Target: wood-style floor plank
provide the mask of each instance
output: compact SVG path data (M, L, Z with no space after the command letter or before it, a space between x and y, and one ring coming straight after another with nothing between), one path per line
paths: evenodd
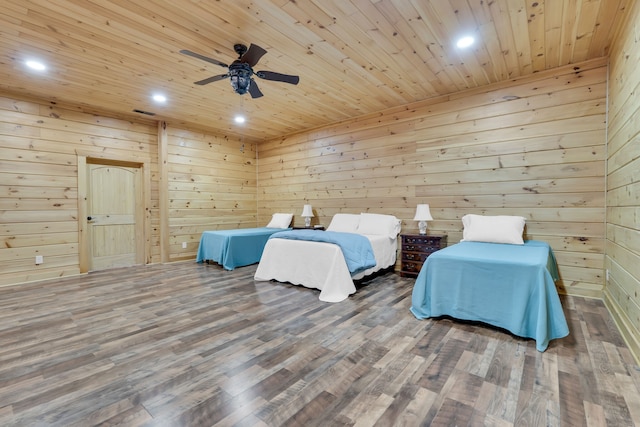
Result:
M573 297L561 297L571 332L568 337L552 341L544 354L535 350L535 342L486 325L446 318L418 320L409 312L413 280L388 272L359 284L357 293L341 303L331 304L318 301L318 291L282 283L253 281L256 265L227 271L216 265L181 263L124 268L57 280L0 288L0 426L252 426L421 426L425 425L556 426L640 426L640 373L602 301Z

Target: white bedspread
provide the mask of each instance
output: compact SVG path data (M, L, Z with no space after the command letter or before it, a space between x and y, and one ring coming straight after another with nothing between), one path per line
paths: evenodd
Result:
M396 259L397 239L391 239L387 236L375 235L366 235L371 243L376 261L376 266L352 277L349 272L340 247L330 243L292 240L273 238L267 242L254 277L257 281L277 280L320 290L319 300L327 302L340 302L356 291L353 279L358 280L377 271L395 264Z

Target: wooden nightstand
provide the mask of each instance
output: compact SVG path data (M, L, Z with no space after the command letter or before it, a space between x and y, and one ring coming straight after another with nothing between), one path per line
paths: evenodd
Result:
M423 264L429 255L447 246L447 235L442 235L401 234L401 267L400 276L405 277L417 277L421 269Z

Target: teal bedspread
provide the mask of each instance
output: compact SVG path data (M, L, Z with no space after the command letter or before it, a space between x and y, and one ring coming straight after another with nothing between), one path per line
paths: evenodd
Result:
M226 230L206 231L202 234L198 250L196 262L200 263L204 261L214 261L222 265L226 270L232 270L239 267L257 263L261 258L266 242L271 235L277 232L283 231L284 229L261 227L254 228Z
M368 269L376 266L376 262L370 240L361 234L330 231L304 230L293 230L291 231L284 231L271 235L270 238L280 238L284 239L312 241L330 243L340 246L346 262L349 272L354 275Z
M477 242L461 242L431 254L426 260L413 288L411 312L419 319L447 315L455 318L482 322L503 328L518 336L536 339L536 349L541 352L547 349L550 340L567 336L569 331L554 281L558 279L557 264L551 248L546 242L529 240L523 245L515 245Z

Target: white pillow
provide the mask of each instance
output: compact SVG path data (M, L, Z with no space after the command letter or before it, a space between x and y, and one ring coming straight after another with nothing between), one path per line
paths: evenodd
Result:
M338 213L333 216L333 217L327 229L329 231L345 232L356 233L360 219L360 215L356 214Z
M357 232L360 234L373 235L386 235L390 238L394 240L400 231L400 221L395 216L391 215L364 213L360 213L360 221Z
M462 217L463 229L463 237L462 241L473 241L497 243L517 244L520 245L524 244L523 238L523 234L526 218L519 216L486 216L471 214L467 214Z
M274 213L270 222L266 227L271 228L288 228L293 218L293 214L285 213Z

